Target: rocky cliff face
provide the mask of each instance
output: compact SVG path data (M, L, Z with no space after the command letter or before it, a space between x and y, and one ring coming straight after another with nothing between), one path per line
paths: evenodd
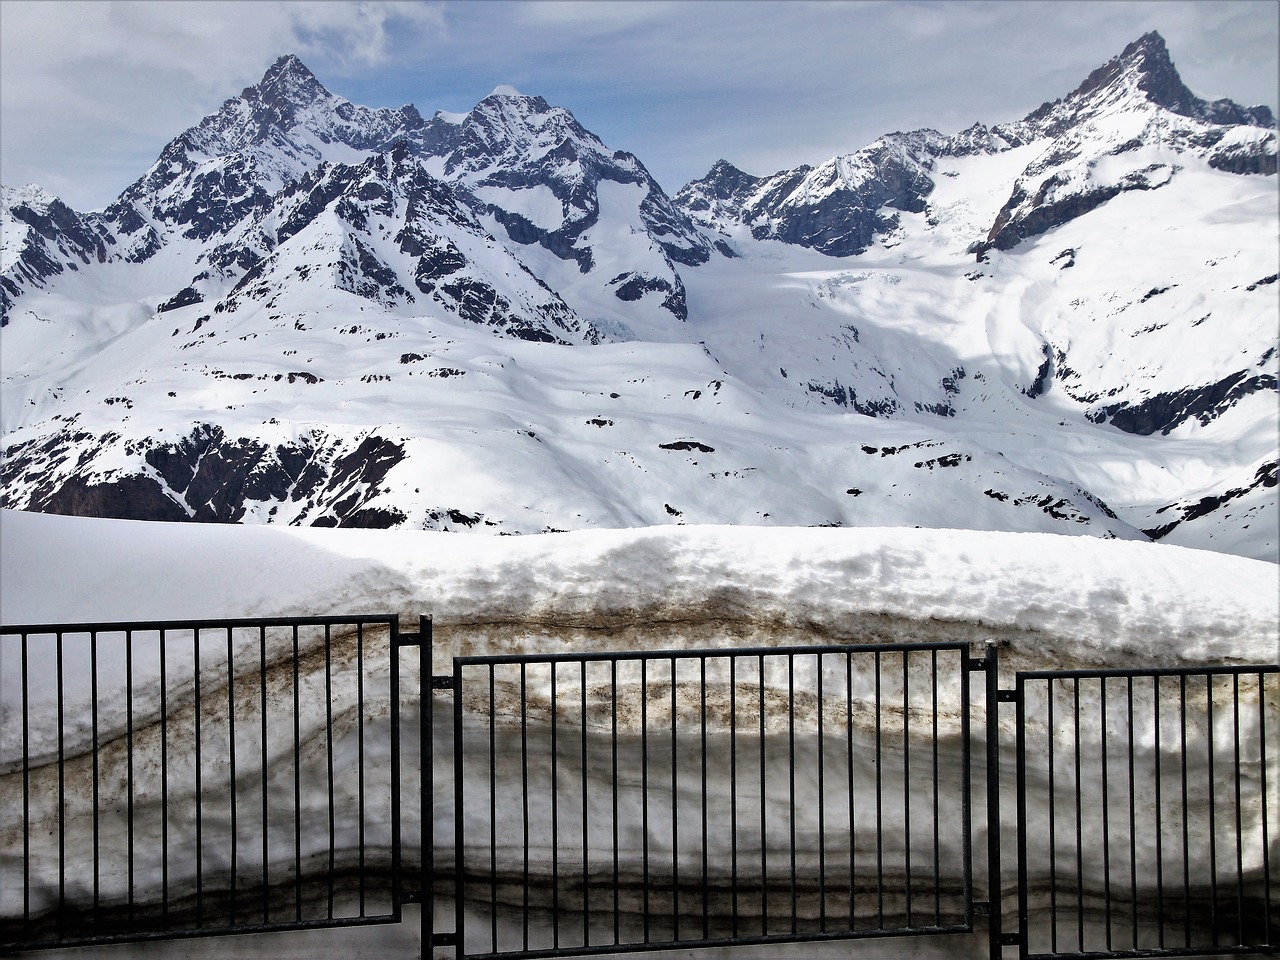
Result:
M37 188L3 191L3 447L0 505L53 512L150 518L491 530L509 532L683 522L957 526L1155 537L1267 557L1276 552L1274 486L1276 136L1269 108L1200 100L1183 85L1158 34L1134 42L1068 94L1019 120L947 135L929 130L889 134L853 153L759 178L725 161L670 198L634 155L607 146L561 106L500 88L464 115L360 107L329 93L296 57L281 57L255 85L167 145L157 162L102 212L78 213Z
M1275 173L1277 152L1274 119L1268 106L1243 107L1227 99L1207 103L1184 87L1159 33L1146 34L1092 74L1067 97L1043 105L1022 120L989 128L979 125L949 138L930 130L890 134L870 146L823 163L755 179L723 163L677 193L677 200L705 227L723 230L744 223L756 239L775 238L835 256L858 255L899 228L895 211L921 212L934 188L936 160L1029 148L1033 158L1014 181L1012 193L973 250L980 255L989 248L1005 249L1075 219L1125 191L1157 189L1177 173L1177 165L1145 157L1153 150L1197 157L1222 170L1241 173Z

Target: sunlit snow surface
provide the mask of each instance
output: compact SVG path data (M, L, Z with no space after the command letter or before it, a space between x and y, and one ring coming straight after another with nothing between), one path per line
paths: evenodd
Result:
M328 530L96 520L0 511L0 618L7 624L177 618L394 613L414 622L419 615L433 615L443 654L520 651L768 643L1008 639L1012 656L1030 666L1116 666L1275 661L1280 605L1275 564L1173 546L1052 535L896 528L820 529L695 526L583 532L511 538L405 531Z
M615 343L569 347L507 339L437 312L375 303L320 282L285 284L287 277L344 241L320 221L279 249L272 309L253 301L202 322L207 303L155 315L155 292L180 289L194 268L176 244L142 265L108 263L62 280L57 293L24 296L4 334L4 431L9 446L59 430L120 434L124 441L98 451L83 479L106 478L141 461L123 450L133 438L176 443L202 422L272 445L314 436L353 448L373 434L404 445L406 455L367 506L401 510L407 528L438 528L449 509L475 519L488 533L692 523L903 525L1090 533L1130 537L1179 515L1158 509L1249 486L1277 446L1274 392L1254 392L1206 426L1191 418L1164 435L1139 436L1086 421L1084 396L1136 403L1151 394L1217 382L1239 370L1275 368L1276 298L1256 281L1274 272L1274 244L1257 243L1259 225L1275 221L1275 180L1187 168L1160 190L1126 192L1085 217L978 264L962 250L996 216L1011 174L1028 159L1018 152L941 160L929 214L902 214L902 235L844 260L744 235L729 239L741 256L683 269L690 319L682 324L651 294L624 305L600 280L662 258L646 236L625 226L636 218L631 187L600 192L617 209L589 231L597 263L589 274L535 246L509 245L586 322ZM1201 519L1179 525L1164 541L1275 560L1278 516L1274 486L1258 488ZM289 499L247 503L246 521L312 523L321 510ZM529 296L532 279L503 250L493 250L486 274L513 299ZM1046 343L1069 346L1066 362L1076 374L1030 399ZM856 392L859 403L892 405L890 416L862 417L831 399ZM1069 518L1052 518L1036 501L1070 500ZM545 198L530 190L528 216L553 217ZM691 441L714 452L666 450L660 445ZM1119 520L1108 519L1080 490L1108 504Z

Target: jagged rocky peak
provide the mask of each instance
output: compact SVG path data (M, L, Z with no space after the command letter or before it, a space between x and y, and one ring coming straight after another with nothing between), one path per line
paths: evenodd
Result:
M1136 97L1182 116L1211 123L1270 127L1275 124L1271 109L1262 105L1244 107L1227 98L1209 102L1195 95L1184 83L1174 65L1163 37L1157 32L1151 31L1126 46L1122 52L1095 70L1070 94L1061 100L1045 103L1026 118L1030 123L1049 119L1061 105L1082 105L1086 103L1099 107Z
M1125 191L1161 189L1180 173L1182 163L1153 162L1137 148L1154 145L1207 163L1210 167L1240 175L1276 173L1276 138L1271 110L1264 106L1244 108L1227 99L1207 103L1189 90L1178 75L1162 37L1153 31L1126 46L1122 53L1092 72L1070 95L1037 108L1022 121L997 129L1028 140L1041 140L1046 146L1022 172L984 240L971 248L981 258L989 248L1008 249L1086 214Z
M699 210L709 209L709 199L726 200L743 199L758 187L762 179L746 173L726 160L719 158L704 177L685 185L677 195L679 201L688 203L690 209Z
M7 325L13 303L27 289L44 287L49 279L68 270L77 271L81 265L105 261L115 240L93 217L80 214L38 185L29 184L21 188L0 187L0 306L0 327Z
M278 58L266 72L259 84L244 89L240 97L247 101L260 101L279 109L307 105L332 96L296 55L287 54Z
M612 154L600 139L580 125L569 109L550 105L543 97L523 95L511 87L498 87L475 106L455 128L454 136L440 145L439 152L449 152L446 174L464 176L496 172L500 174L513 167L542 166L552 165L560 168L563 178L565 165L590 155L607 157Z

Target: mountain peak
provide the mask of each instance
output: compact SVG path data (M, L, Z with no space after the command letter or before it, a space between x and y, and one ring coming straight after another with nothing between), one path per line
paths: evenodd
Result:
M1170 57L1163 36L1152 30L1126 46L1121 53L1093 71L1071 95L1071 99L1082 98L1110 88L1137 89L1150 101L1178 113L1188 114L1197 100L1193 93L1184 85Z
M330 96L329 92L295 54L287 54L279 57L266 72L257 85L245 89L241 95L244 100L259 100L271 106L305 106Z
M1067 100L1075 100L1100 95L1105 97L1109 90L1121 96L1127 93L1135 93L1149 102L1179 115L1220 124L1244 124L1269 127L1273 122L1271 111L1263 106L1245 108L1228 99L1207 102L1196 95L1183 82L1171 58L1164 38L1154 29L1127 45L1120 54L1092 72Z

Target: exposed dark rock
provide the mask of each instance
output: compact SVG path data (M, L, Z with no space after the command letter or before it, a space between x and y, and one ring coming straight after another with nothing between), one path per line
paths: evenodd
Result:
M157 308L157 313L161 313L202 302L204 297L194 287L188 286L176 294Z
M60 484L55 491L30 507L40 512L74 516L97 517L137 520L180 521L191 519L181 507L165 494L163 490L154 480L142 475L134 475L96 482L73 474Z
M1142 531L1154 540L1159 540L1166 536L1182 523L1196 520L1209 515L1229 503L1255 490L1275 488L1279 482L1280 462L1273 460L1260 465L1248 485L1229 489L1218 495L1208 495L1193 501L1181 501L1167 504L1156 511L1157 515L1171 510L1176 519Z
M1028 397L1033 399L1045 393L1053 377L1053 356L1049 343L1042 343L1041 347L1044 358L1042 364L1038 367L1036 375L1031 385L1022 389L1022 393Z
M230 439L218 425L197 424L185 438L165 444L149 440L127 445L126 453L139 454L149 473L112 471L96 478L92 469L97 459L123 442L117 434L93 435L68 430L44 440L8 448L0 469L0 506L72 515L170 521L239 522L252 503L304 503L299 521L328 525L388 526L405 520L396 507L366 507L379 493L387 473L405 457L402 445L376 436L366 437L357 448L342 454L339 441L317 434L276 446L250 438ZM20 480L28 493L14 495Z
M1139 435L1150 435L1158 431L1165 435L1181 424L1193 418L1205 425L1211 422L1244 397L1255 392L1277 389L1277 378L1270 374L1256 374L1240 371L1213 384L1154 395L1136 404L1125 401L1092 409L1085 415L1093 423L1108 422L1119 429Z
M972 462L972 457L967 454L954 453L923 461L919 461L912 464L916 468L926 468L932 471L934 467L943 468L959 466L962 462Z

